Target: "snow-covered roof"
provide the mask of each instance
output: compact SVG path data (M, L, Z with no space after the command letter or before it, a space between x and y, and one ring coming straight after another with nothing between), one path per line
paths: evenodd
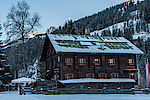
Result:
M96 83L101 82L105 83L109 82L107 83L112 82L137 82L133 79L119 78L105 79L96 79L88 78L85 78L81 79L73 79L63 80L59 80L59 82L61 82L63 84L76 83Z
M87 53L117 53L138 54L142 54L144 53L129 41L123 37L108 37L85 35L80 35L62 34L47 34L54 48L57 53L60 52L70 52Z
M11 84L12 83L35 83L36 81L36 80L29 78L21 77L23 78L20 78L12 80Z

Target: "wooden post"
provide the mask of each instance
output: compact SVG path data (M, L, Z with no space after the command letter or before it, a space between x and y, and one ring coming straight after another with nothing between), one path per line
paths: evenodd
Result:
M62 60L63 56L64 55L60 54L60 80L62 80L62 73L63 67L62 69L63 58Z

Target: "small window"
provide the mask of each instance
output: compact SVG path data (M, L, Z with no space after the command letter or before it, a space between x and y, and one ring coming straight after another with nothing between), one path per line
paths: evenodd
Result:
M109 59L108 58L108 63L110 66L115 65L115 59L113 58Z
M111 73L111 78L118 78L119 77L119 73Z
M55 80L59 79L59 75L58 74L54 74L54 80Z
M85 65L86 63L86 58L80 58L79 57L78 62L80 65Z
M73 63L73 58L65 58L65 64L68 65L72 65Z
M92 73L87 73L86 76L86 78L94 78L94 74Z
M103 79L105 79L107 76L107 74L103 73L99 73L98 76L98 78Z
M128 64L130 65L134 65L134 59L128 59Z
M68 74L65 74L65 79L73 79L74 78L74 74L70 73L66 73Z
M100 65L100 58L94 58L93 61L94 65Z
M135 79L135 73L129 73L129 78L131 79Z
M54 59L53 62L53 69L56 65L56 59Z
M50 56L51 52L51 49L48 49L47 52L47 56Z
M54 54L54 49L52 49L51 53Z

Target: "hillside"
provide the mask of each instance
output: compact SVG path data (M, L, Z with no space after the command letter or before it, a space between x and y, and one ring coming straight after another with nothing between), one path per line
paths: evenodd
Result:
M86 28L86 27L90 28L91 33L92 32L96 30L101 30L112 25L123 22L130 20L132 17L132 16L131 12L138 10L139 10L139 13L142 13L142 10L145 8L142 8L145 3L144 1L141 1L136 3L132 2L128 3L124 3L114 6L113 6L102 11L97 13L90 16L85 17L78 20L74 22L74 26L76 30L76 33L82 33L80 32L84 33L84 30L82 30ZM143 16L139 14L137 17L138 18L142 18Z
M132 38L133 40L137 40L138 38L139 37L143 39L144 40L148 40L146 39L150 38L150 33L149 32L150 28L150 24L146 24L148 25L145 27L142 26L142 24L138 25L140 24L138 23L143 23L143 21L139 19L135 19L137 20L129 20L128 22L131 23L132 21L133 24L134 34L132 34ZM118 23L110 26L101 30L97 30L90 33L91 35L95 35L104 36L107 34L105 33L109 31L111 34L108 35L111 35L113 36L113 32L117 30L119 34L119 31L123 33L121 34L123 34L125 30L124 29L125 25L127 24L127 21L119 23ZM116 33L115 35L117 35Z
M150 1L148 0L142 1L144 0L135 0L135 2L131 1L131 2L119 4L115 6L113 6L102 11L89 16L87 16L78 20L73 22L72 20L69 21L65 23L66 24L62 27L60 26L54 33L59 34L57 33L64 34L85 34L85 29L89 29L91 33L92 32L101 31L100 33L104 36L111 36L109 35L116 36L123 36L130 40L131 40L131 36L136 33L143 32L149 32L149 24L148 24L150 21Z
M33 38L25 39L25 47L24 45L25 51L25 63L27 71L28 77L32 77L32 75L36 74L35 71L36 70L35 65L37 65L37 60L39 60L41 55L43 45L45 37L45 35L41 36L36 36ZM24 70L22 66L22 45L20 41L22 40L14 40L16 41L11 41L11 42L5 45L5 50L7 57L7 61L10 67L11 72L13 73L15 78L17 78L23 76L24 76L23 71Z

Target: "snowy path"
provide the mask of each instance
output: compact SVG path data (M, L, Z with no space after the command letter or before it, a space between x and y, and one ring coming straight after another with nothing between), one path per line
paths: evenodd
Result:
M126 94L86 94L70 95L31 95L33 94L29 95L30 94L26 95L18 95L17 92L0 92L0 100L150 100L150 93L149 95L143 94L130 95Z

